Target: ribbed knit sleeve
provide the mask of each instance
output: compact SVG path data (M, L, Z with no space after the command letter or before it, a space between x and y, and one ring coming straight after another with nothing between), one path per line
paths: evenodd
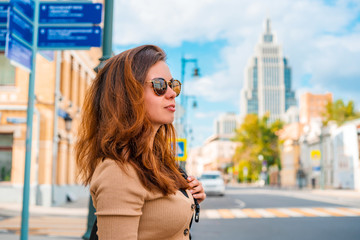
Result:
M144 204L147 192L142 185L134 169L131 165L125 165L123 170L112 160L104 160L96 169L93 176L90 189L96 211L96 213L98 220L98 235L100 240L133 239L137 239L140 217L142 214L142 208Z

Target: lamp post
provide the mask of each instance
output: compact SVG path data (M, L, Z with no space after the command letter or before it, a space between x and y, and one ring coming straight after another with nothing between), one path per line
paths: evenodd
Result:
M184 84L185 80L185 74L186 64L188 63L192 63L195 65L192 76L196 77L200 76L199 71L197 59L193 58L186 58L182 57L181 60L181 83ZM186 95L184 87L182 90L181 99L181 104L185 110L185 114L181 119L181 123L186 126L184 126L184 136L186 139L187 135L186 125L187 107L187 101L189 97L195 97ZM193 106L197 106L196 101Z
M193 96L187 96L185 93L185 89L183 86L181 97L181 104L185 111L184 115L181 117L180 122L180 126L182 126L183 131L180 135L187 139L187 130L188 132L187 125L187 101L189 97L195 97ZM197 77L199 76L199 72L198 63L196 58L188 58L182 57L181 60L181 82L184 87L186 64L188 63L192 63L195 65L192 76ZM185 170L186 162L187 161L180 161L179 164L181 168ZM196 104L198 103L194 102L193 106L194 108L198 105Z
M106 62L112 55L112 40L113 18L113 9L114 7L113 0L105 0L104 5L105 12L104 13L104 20L103 35L102 44L103 42L102 48L103 56L99 59L100 61L99 65L94 68L94 70L97 74L101 69L101 68L105 66ZM87 229L85 233L82 237L82 239L87 240L90 238L91 231L94 224L96 218L95 213L96 209L94 208L93 203L91 196L90 195L89 204L89 209L87 221Z

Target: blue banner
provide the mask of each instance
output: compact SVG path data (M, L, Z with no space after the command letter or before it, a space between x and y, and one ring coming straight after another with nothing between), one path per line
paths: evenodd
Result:
M97 24L101 23L102 11L102 4L98 3L94 3L64 2L59 3L57 2L40 2L40 13L39 22L40 24L51 23L67 23L65 24L72 23L88 23Z

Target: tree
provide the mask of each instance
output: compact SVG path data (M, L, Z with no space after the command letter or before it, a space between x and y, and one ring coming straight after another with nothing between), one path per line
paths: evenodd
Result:
M324 119L323 123L326 125L331 121L335 121L336 122L338 126L342 125L344 122L355 119L360 117L360 113L355 111L354 102L350 100L346 106L343 101L343 100L339 99L334 102L330 102L330 101L327 103L325 112L323 113Z
M239 165L239 172L242 173L242 166L247 166L249 174L246 180L256 180L261 170L261 162L258 158L261 154L269 167L270 166L276 164L280 167L280 163L278 141L277 131L281 129L283 125L281 121L278 120L270 124L268 123L269 119L269 115L266 115L261 118L254 114L248 114L239 129L236 129L236 135L233 140L240 143L239 147L237 148L233 157L233 162L237 165ZM241 173L240 177L243 177Z

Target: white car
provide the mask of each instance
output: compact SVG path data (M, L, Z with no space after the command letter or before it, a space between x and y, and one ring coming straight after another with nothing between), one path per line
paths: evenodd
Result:
M223 196L225 193L225 184L222 177L220 172L218 171L211 171L207 172L204 172L200 178L200 180L202 184L206 194L211 195L213 194Z

